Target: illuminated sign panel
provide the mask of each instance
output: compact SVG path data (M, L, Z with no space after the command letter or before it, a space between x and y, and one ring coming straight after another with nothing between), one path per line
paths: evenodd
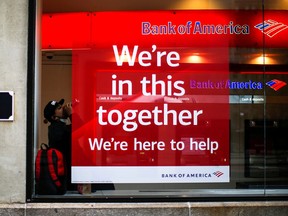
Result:
M123 24L116 18L112 24L107 27L106 22L98 22L104 17L115 17L115 12L91 12L71 13L43 14L42 21L42 34L43 32L42 45L42 49L61 49L84 48L101 47L110 46L112 41L118 41L118 45L135 45L140 39L142 46L151 46L151 44L156 44L160 47L166 45L162 36L167 35L178 44L182 46L206 46L217 41L226 39L231 47L253 47L258 48L263 46L263 33L265 36L265 47L287 47L288 41L288 24L287 11L283 10L265 10L265 20L263 20L263 15L261 10L192 10L190 11L157 11L158 15L148 16L144 18L143 14L152 14L148 11L138 11L138 16L132 11L121 12L121 19L127 17L128 26ZM109 36L105 38L100 36L104 31ZM134 26L139 24L139 29L130 28L130 26ZM137 34L137 38L132 36ZM114 34L110 36L108 33ZM185 40L182 40L184 35Z
M61 49L82 48L86 48L90 46L91 30L91 13L83 12L76 13L64 13L44 14L42 17L42 49Z
M94 20L95 40L94 46L88 50L73 50L73 98L81 101L73 110L80 118L73 118L72 175L72 182L77 183L147 183L229 182L230 151L229 146L229 88L192 88L190 83L194 80L201 82L210 81L214 83L218 83L229 78L228 58L229 44L226 37L218 36L206 43L199 43L191 39L190 35L182 33L190 31L190 24L186 18L195 14L191 11L177 13L167 12L156 12L105 12L98 14ZM200 63L190 59L196 51L206 57ZM220 26L216 33L223 32L226 27ZM197 35L201 26L197 26ZM231 31L230 26L224 31ZM218 19L219 23L227 21ZM216 97L217 101L211 103Z

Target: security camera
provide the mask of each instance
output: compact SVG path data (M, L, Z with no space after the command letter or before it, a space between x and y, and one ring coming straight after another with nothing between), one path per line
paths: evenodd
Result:
M48 51L45 55L47 59L51 60L52 58L53 60L54 54L54 53L49 52Z

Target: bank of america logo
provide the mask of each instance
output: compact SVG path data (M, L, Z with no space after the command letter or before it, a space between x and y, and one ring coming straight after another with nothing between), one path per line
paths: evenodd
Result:
M275 35L288 28L288 26L282 23L269 19L270 20L267 20L254 26L256 28L263 32L263 33L271 38L275 36Z
M217 171L213 173L215 176L219 177L223 175L225 173L219 172L221 171Z
M276 91L278 91L278 90L288 84L280 80L274 79L272 80L267 82L266 85L268 85L268 86Z

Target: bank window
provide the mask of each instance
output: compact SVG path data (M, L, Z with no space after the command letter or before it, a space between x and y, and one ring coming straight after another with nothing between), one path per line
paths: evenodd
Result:
M197 5L190 3L172 6L165 2L161 6L150 3L140 8L138 4L125 7L117 3L110 5L89 5L88 1L82 1L80 6L69 3L63 9L45 1L37 7L41 9L40 33L35 40L40 47L37 53L35 79L39 77L34 88L40 94L34 98L38 105L34 110L37 115L33 122L35 140L30 150L33 159L29 179L32 200L47 199L123 200L127 199L144 200L150 198L165 200L189 199L194 200L209 199L283 197L287 197L288 149L286 132L288 128L287 103L287 42L288 26L287 11L273 6L272 1L266 1L264 5L243 1L239 5L218 1L212 4ZM57 158L58 164L52 161Z

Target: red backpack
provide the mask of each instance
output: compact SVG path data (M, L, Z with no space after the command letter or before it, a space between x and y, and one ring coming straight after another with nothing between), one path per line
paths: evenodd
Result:
M53 148L49 148L47 144L41 143L41 149L39 149L36 157L35 166L36 191L36 194L43 195L57 195L66 193L66 187L65 183L66 173L64 159L62 153L58 150Z

